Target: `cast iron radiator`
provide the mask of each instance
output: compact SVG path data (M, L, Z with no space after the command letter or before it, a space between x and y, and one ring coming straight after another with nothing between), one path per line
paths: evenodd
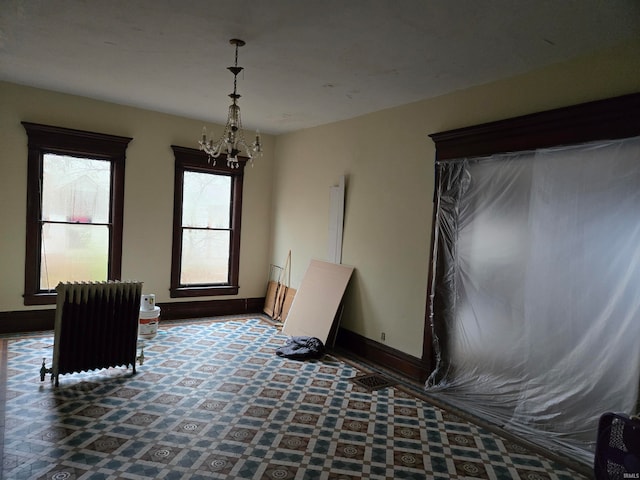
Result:
M135 374L139 312L142 287L142 282L133 282L109 281L88 283L59 283L56 288L57 298L54 332L54 344L52 368L46 369L44 360L40 371L41 381L44 381L46 373L51 373L51 379L57 387L59 383L59 375L106 368L131 365Z

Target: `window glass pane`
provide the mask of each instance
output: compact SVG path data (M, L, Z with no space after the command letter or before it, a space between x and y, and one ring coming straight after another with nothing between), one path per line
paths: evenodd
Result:
M180 279L181 285L200 284L213 284L228 283L230 238L231 232L227 230L223 231L213 230L196 230L184 229L182 241L182 265Z
M185 171L184 176L182 226L187 227L222 228L230 228L231 176Z
M107 223L109 219L111 167L110 161L74 157L52 154L43 154L42 217L43 221L61 221Z
M107 226L99 225L84 225L54 224L44 223L42 230L41 263L40 288L44 290L54 289L59 282L76 281L107 281L108 267L109 230Z

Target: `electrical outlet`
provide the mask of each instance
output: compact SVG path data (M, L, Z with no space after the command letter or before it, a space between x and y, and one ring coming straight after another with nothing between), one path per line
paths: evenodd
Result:
M384 341L386 340L386 336L385 332L381 332L381 340Z

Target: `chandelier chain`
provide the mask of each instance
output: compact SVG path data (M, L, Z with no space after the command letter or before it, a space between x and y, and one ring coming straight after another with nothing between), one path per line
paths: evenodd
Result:
M238 50L239 46L237 42L235 45L235 58L234 67L236 67L236 70L234 70L234 88L233 92L234 96L234 103L235 103L237 91L237 76L238 56Z

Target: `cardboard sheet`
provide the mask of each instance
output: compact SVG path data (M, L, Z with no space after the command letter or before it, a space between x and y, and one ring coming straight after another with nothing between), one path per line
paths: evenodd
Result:
M283 327L283 333L292 336L309 336L318 338L326 345L331 333L334 321L350 278L354 269L353 267L316 260L312 260L297 291L290 310Z

